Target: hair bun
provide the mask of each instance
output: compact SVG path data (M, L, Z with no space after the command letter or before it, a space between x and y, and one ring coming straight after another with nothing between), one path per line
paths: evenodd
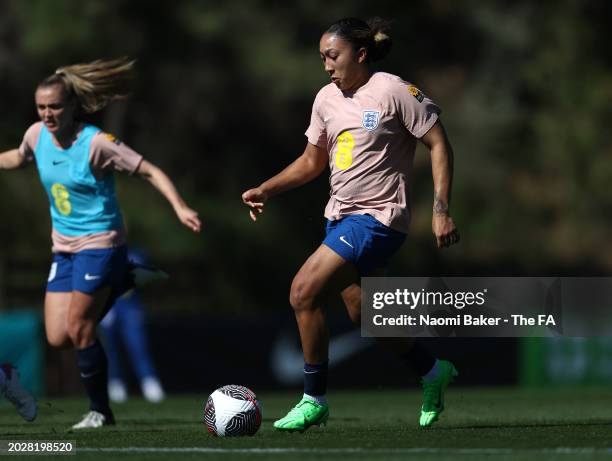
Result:
M356 18L348 18L340 19L329 27L326 32L332 34L336 34L351 43L356 51L363 47L367 49L367 61L376 61L385 57L391 49L390 25L389 21L376 17L366 21Z
M390 36L391 29L389 21L379 17L375 17L368 20L367 23L371 31L373 42L374 40L374 48L371 53L371 61L377 61L385 57L390 52L392 44L391 34Z

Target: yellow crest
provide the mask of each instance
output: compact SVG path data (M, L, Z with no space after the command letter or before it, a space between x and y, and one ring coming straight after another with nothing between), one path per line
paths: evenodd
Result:
M413 85L408 85L408 91L420 102L422 102L424 98L424 96L422 92L416 87Z
M119 140L113 135L109 133L103 133L104 137L109 141L114 143L118 145L121 144L121 141Z

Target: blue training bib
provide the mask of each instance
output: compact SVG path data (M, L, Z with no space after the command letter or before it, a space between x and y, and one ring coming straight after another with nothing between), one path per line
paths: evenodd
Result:
M114 177L109 173L99 180L94 176L90 167L91 140L101 130L93 125L85 125L73 145L67 149L61 149L54 144L52 136L43 124L34 154L41 181L49 197L52 223L54 229L62 234L69 236L79 236L119 229L124 225L115 194Z

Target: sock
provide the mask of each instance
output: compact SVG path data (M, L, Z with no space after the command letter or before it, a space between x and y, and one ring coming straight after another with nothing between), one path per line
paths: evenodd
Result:
M304 394L302 398L313 401L320 405L327 405L327 400L325 395L318 396L314 396L306 394Z
M6 375L1 366L0 368L0 390L5 388L6 383Z
M440 360L436 359L434 364L430 371L426 374L422 376L423 381L426 382L430 382L434 380L438 377L439 371L439 364Z
M399 357L404 361L406 365L412 368L417 376L421 377L426 375L431 371L435 364L436 360L431 353L422 346L418 340L415 340L412 348L406 353Z
M97 339L94 344L82 349L77 349L78 363L81 379L84 385L90 401L90 409L99 412L112 419L112 413L109 406L109 402L107 384L108 367L106 355L99 341Z
M327 383L328 361L321 364L304 364L304 394L308 396L319 397L324 397L326 393Z

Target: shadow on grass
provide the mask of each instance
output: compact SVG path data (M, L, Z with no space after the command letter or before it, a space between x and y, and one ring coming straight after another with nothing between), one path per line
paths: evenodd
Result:
M586 427L612 427L612 419L610 420L594 420L590 421L580 420L569 420L561 422L518 422L494 424L488 423L445 426L436 426L422 430L427 431L449 431L471 429L524 429L547 428L553 428L577 426Z

